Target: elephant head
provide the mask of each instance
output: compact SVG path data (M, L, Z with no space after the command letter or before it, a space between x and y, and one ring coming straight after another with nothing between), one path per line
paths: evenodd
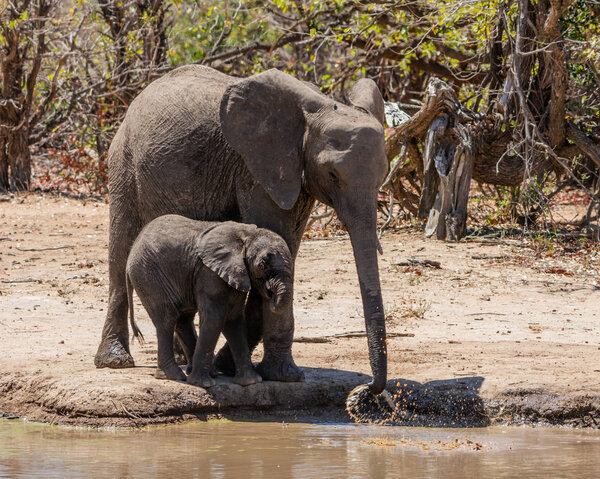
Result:
M369 386L373 393L380 393L385 387L387 372L385 324L377 260L376 212L378 189L384 179L388 169L384 143L383 120L383 100L374 82L367 80L358 81L348 95L349 105L338 102L320 93L313 87L277 70L271 70L236 82L228 87L221 101L220 115L221 127L226 140L243 158L248 169L277 205L283 209L289 209L294 206L302 187L316 199L334 208L347 229L352 243L361 291L373 379Z
M266 229L257 229L258 233L246 243L246 260L251 275L253 287L257 289L262 296L269 299L269 307L273 313L280 314L287 308L291 308L293 300L293 260L287 244L280 236Z
M260 295L269 300L269 308L275 313L279 314L286 308L291 306L293 299L293 281L292 277L293 261L288 246L280 236L268 230L251 225L247 225L231 222L225 222L208 229L201 234L197 244L199 256L205 265L217 274L232 287L243 292L248 292L251 287L256 289Z

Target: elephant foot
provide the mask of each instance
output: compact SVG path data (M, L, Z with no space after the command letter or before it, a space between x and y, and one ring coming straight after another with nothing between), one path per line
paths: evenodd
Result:
M186 382L187 380L185 375L178 366L174 365L172 367L164 368L164 369L157 366L154 376L157 379L163 379Z
M211 368L209 373L211 377L217 377L219 373L216 368L214 364L213 365L212 363ZM189 377L193 372L193 363L188 363L186 367L186 373Z
M291 358L282 362L276 362L264 359L256 366L256 370L264 380L288 382L298 382L304 380L304 374L302 370L296 366Z
M126 368L130 368L135 366L133 358L117 338L113 338L111 339L104 339L101 343L95 356L94 363L97 368L111 368L115 369Z
M253 368L249 368L241 372L233 377L233 382L242 386L247 386L253 384L262 382L262 378Z
M208 388L212 387L216 385L216 381L207 373L196 375L193 374L187 377L187 383L204 388Z
M221 348L217 354L214 359L214 366L218 372L220 372L227 376L234 376L236 371L235 369L235 365L231 351L227 344Z

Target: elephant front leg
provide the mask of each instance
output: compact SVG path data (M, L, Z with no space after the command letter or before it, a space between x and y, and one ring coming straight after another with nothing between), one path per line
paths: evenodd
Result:
M261 375L264 380L292 382L302 381L305 375L295 363L292 356L292 348L294 329L294 319L292 307L286 308L283 313L279 314L272 312L268 305L268 301L264 301L262 309L263 311L263 335L264 355L262 360L256 367L257 372Z
M262 338L263 328L263 298L252 289L249 294L245 309L246 336L250 353L251 354ZM228 376L234 376L236 372L235 362L230 348L229 341L219 351L215 357L215 368L219 371Z
M232 352L234 358L236 369L236 373L232 381L243 386L254 384L262 381L261 376L255 371L251 362L250 353L248 346L244 328L244 323L243 308L240 308L239 313L224 324L223 333Z

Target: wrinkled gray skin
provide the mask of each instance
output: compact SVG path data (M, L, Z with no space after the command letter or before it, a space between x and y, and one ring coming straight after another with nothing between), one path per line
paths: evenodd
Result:
M191 218L214 221L231 220L254 224L278 233L286 242L295 259L303 231L315 199L333 207L349 232L359 277L373 378L370 387L373 393L381 392L385 386L387 371L384 316L377 261L376 215L377 191L387 172L383 127L383 101L374 83L369 80L360 80L348 94L350 105L343 104L323 95L313 87L277 70L272 70L244 79L234 78L202 66L186 66L175 70L149 85L133 102L111 145L109 153L110 207L109 270L110 292L108 312L95 362L97 367L132 367L133 360L129 353L126 311L125 265L128 252L141 227L159 215L175 213ZM292 365L293 313L286 319L287 331L262 304L262 297L251 292L246 308L249 345L251 349L263 338L266 364L271 366L262 373L264 379L285 380L297 374ZM215 360L220 370L232 372L230 350L225 346Z
M286 243L272 231L230 221L222 223L196 221L177 215L164 215L145 226L132 247L126 266L127 291L131 323L136 338L141 335L134 320L132 294L134 287L156 328L158 344L158 360L157 377L185 381L186 377L176 363L173 348L173 338L176 330L188 363L188 382L203 387L212 387L216 381L211 377L214 351L219 335L223 332L230 346L235 364L234 382L245 386L263 380L252 366L244 321L244 307L247 293L251 290L262 296L275 318L291 314L293 295L292 258ZM196 310L200 319L200 333L197 339L193 321ZM300 380L303 374L293 375L298 370L294 364L293 370L288 376L288 380ZM262 368L262 363L257 366L259 372Z

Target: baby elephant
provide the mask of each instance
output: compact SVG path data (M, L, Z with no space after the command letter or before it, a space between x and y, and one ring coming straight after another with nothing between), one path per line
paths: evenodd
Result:
M134 287L156 328L158 343L158 377L184 381L186 377L174 360L173 341L175 331L181 340L187 361L193 366L187 382L204 387L214 386L215 381L211 376L214 351L219 335L223 332L231 348L236 369L235 382L244 386L262 381L261 376L253 369L245 331L244 312L247 291L253 288L268 301L268 305L275 314L292 307L293 289L292 271L293 262L287 245L281 237L268 230L229 221L221 223L196 221L177 215L165 215L154 220L144 227L133 245L127 263L127 288L131 323L135 337L142 337L133 317L132 291ZM197 340L193 320L196 310L200 318L200 331Z

